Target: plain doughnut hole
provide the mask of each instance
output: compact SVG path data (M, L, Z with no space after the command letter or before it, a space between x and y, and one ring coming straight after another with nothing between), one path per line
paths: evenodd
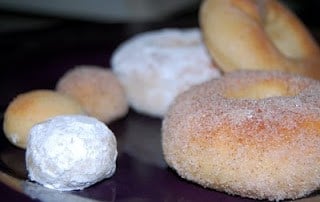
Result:
M288 84L288 83L283 82L278 80L265 80L267 81L263 81L252 84L242 85L232 87L228 89L224 95L225 98L242 99L263 99L273 97L284 96L288 97L292 96L296 96L302 89L297 90L297 89L292 90ZM244 86L240 88L239 87L239 86Z

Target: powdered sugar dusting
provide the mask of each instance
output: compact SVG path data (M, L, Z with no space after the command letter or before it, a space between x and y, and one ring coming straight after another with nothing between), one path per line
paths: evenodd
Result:
M93 118L80 115L70 115L66 116L57 116L45 122L35 125L31 130L26 152L26 162L29 178L49 188L60 190L71 190L82 189L91 185L103 179L111 176L115 171L116 165L115 163L117 155L116 140L112 132L101 122Z
M114 53L111 62L112 69L124 85L131 105L134 108L138 111L152 115L162 117L173 100L177 95L186 90L191 86L220 76L219 70L214 67L201 38L200 30L196 27L191 29L166 29L147 32L135 36L122 44Z

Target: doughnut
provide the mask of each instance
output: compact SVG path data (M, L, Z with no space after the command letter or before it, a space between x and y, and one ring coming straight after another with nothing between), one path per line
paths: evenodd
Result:
M129 104L135 111L148 115L162 118L168 107L176 96L191 86L220 76L219 70L213 65L201 38L200 30L197 28L165 28L167 29L154 30L138 34L120 44L111 56L111 65L112 69L124 86Z
M163 121L161 139L164 157L167 164L183 178L205 187L235 195L257 199L279 200L301 198L320 188L320 83L316 80L306 77L283 72L259 71L236 71L225 75L218 79L211 80L196 86L179 95L169 109Z
M70 97L51 90L38 89L40 90L33 90L26 92L20 94L10 102L4 114L3 126L3 130L5 135L9 141L17 147L25 149L30 128L35 124L43 121L54 116L66 114L85 114L84 110L80 104L76 101Z
M237 70L254 70L281 71L304 75L316 79L320 79L320 50L316 42L303 24L292 12L279 2L275 0L205 0L201 5L199 13L199 21L206 46L212 57L224 73Z
M63 191L80 190L90 186L104 179L112 176L115 172L116 167L117 149L116 139L112 131L102 122L95 118L82 115L63 115L57 116L35 125L31 128L26 150L26 167L28 172L28 176L31 181L37 182L45 187L57 190Z
M101 121L108 123L123 117L127 114L128 110L128 104L125 92L123 86L111 70L102 67L91 65L81 65L73 68L66 72L58 81L56 87L57 91L68 95L80 102L83 107L88 115L95 117Z

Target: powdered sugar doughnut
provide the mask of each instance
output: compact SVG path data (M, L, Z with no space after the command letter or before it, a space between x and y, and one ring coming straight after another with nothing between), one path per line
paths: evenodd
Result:
M62 116L57 116L46 121L33 126L30 132L26 150L26 165L30 179L39 183L46 187L62 191L83 189L101 180L109 177L114 174L116 167L117 148L115 136L109 128L103 123L94 118L81 115L66 115Z
M157 30L139 34L126 41L117 48L111 59L111 63L112 69L124 86L128 97L129 103L136 111L150 115L160 117L164 115L168 107L176 96L187 89L194 84L198 84L210 79L221 76L219 70L214 67L203 43L200 32L198 28L180 29L173 29L167 29Z
M204 186L229 193L257 199L281 200L286 199L294 199L305 196L320 188L320 92L320 83L315 80L283 73L265 72L235 72L194 87L178 96L166 115L163 122L162 135L162 143L165 159L170 167L174 168L182 177Z

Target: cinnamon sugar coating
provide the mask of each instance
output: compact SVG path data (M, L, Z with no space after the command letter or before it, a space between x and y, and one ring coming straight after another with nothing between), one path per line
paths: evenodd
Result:
M194 87L178 97L170 108L163 121L162 136L162 145L165 159L170 167L176 170L181 177L195 182L203 186L233 194L258 199L278 200L299 198L305 196L318 189L320 184L320 83L314 80L289 74L273 72L235 72Z
M108 123L119 119L125 116L128 112L128 105L126 95L123 86L111 70L103 67L92 65L81 65L73 68L66 72L58 81L56 86L56 90L64 94L68 95L72 97L80 103L88 114L89 115L94 117L101 121Z

